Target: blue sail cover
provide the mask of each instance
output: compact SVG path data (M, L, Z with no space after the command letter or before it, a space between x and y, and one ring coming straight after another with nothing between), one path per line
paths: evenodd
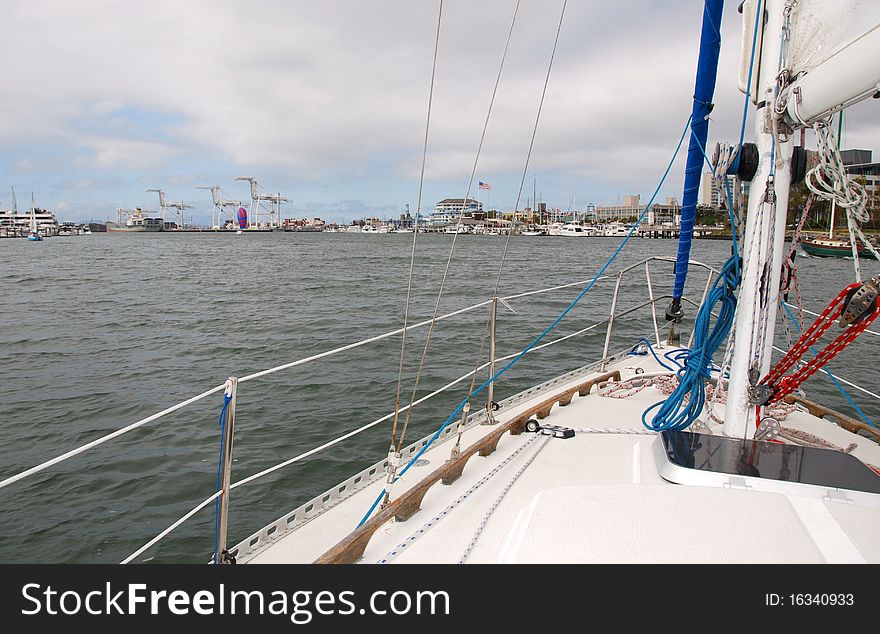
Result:
M683 294L688 267L699 190L709 125L708 117L711 110L714 93L721 42L720 31L724 0L705 0L699 56L697 70L692 115L692 134L690 139L686 164L682 204L680 234L676 264L676 274L673 292L673 304L678 305Z
M244 207L240 207L238 211L237 220L238 218L239 225L241 229L247 228L248 220L247 212Z

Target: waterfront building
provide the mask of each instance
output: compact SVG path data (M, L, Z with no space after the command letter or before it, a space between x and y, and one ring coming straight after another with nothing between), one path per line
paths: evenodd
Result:
M29 209L24 211L0 210L0 234L8 237L28 235L31 231L31 211ZM35 208L34 215L39 233L45 237L58 235L59 223L54 213L45 209Z
M872 162L872 150L856 150L845 150L841 151L841 156L847 173L864 178L869 201L868 206L876 211L878 204L878 197L880 197L880 163L876 162Z
M640 195L628 195L623 197L622 204L613 206L596 206L590 219L600 224L615 222L633 222L642 215L646 207L640 203ZM681 221L681 206L674 197L669 197L664 204L656 203L650 208L642 221L643 224L652 225L678 226Z
M483 220L484 214L482 203L475 199L447 198L438 202L435 206L434 210L429 214L428 221L428 225L444 225L457 222L460 216L466 219Z

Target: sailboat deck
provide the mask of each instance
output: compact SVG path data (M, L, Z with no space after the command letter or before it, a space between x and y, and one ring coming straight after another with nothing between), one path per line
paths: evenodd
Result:
M659 476L656 444L661 440L641 424L642 411L665 396L652 386L626 399L602 396L594 389L586 397L575 394L568 406L555 405L541 424L575 429L574 437L562 438L533 433L503 434L491 455L470 457L458 479L448 485L438 482L428 489L418 511L406 521L387 521L373 532L359 561L363 563L701 562L832 563L880 562L880 544L870 530L880 524L880 504L871 508L832 496L821 497L738 488L671 484ZM278 531L240 559L244 563L302 563L316 561L353 531L384 485L383 478L350 495L291 532ZM782 425L812 434L843 448L856 443L852 454L867 464L880 465L880 445L800 410L791 413ZM432 446L394 488L396 499L449 459L454 440ZM497 413L502 425L550 397L581 384L592 375L580 376ZM648 375L663 370L652 357L631 356L609 366L627 380L640 368ZM462 432L461 447L465 450L498 427L478 424ZM721 434L720 425L711 425L712 434Z

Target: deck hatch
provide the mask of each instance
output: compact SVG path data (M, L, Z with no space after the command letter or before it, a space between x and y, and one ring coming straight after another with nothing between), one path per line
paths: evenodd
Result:
M713 475L736 476L789 483L793 486L807 485L861 492L880 495L880 477L854 456L835 450L702 434L684 431L664 431L660 435L665 456L670 465L688 470L687 484L700 484L696 480L698 474L704 474L708 480ZM668 477L671 481L682 482L678 477Z

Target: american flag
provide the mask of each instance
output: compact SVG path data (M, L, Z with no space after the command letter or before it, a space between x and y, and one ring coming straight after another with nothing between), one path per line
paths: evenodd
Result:
M489 183L480 181L479 184L479 189L490 190L491 190L491 186Z

